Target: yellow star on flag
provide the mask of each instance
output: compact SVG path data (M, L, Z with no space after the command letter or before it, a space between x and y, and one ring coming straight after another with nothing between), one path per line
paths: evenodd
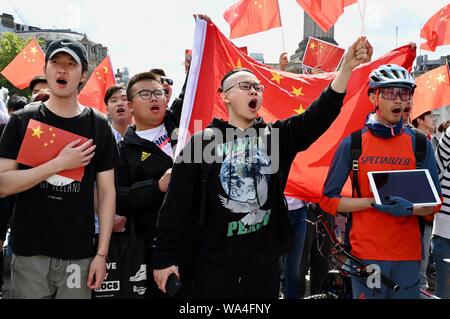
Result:
M30 54L31 53L34 55L36 55L37 51L36 47L32 47L30 50Z
M285 78L283 77L278 73L272 72L271 71L272 76L273 76L271 80L271 81L275 81L279 84L281 84L281 79Z
M440 84L444 82L445 82L445 77L446 79L445 75L441 74L439 74L436 78L436 79L438 82L438 84Z
M301 114L305 112L305 110L301 104L300 107L298 109L294 109L294 110L297 114Z
M316 46L315 42L311 41L310 48L310 49L314 50Z
M32 137L37 136L38 139L40 139L40 135L44 133L45 132L41 130L40 126L35 129L32 129L33 131Z
M108 67L103 67L103 70L105 74L107 74L109 70Z
M306 95L302 92L303 87L298 88L298 89L293 86L293 91L291 92L297 96L298 98L298 96L302 96Z

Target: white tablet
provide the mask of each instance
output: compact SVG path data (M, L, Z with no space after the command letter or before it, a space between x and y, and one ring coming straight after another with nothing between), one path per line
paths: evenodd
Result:
M385 171L368 172L368 176L371 188L374 195L375 201L378 204L388 204L385 196L397 196L408 200L413 203L414 206L433 206L441 204L441 201L429 172L428 169L419 169L415 170L407 170Z

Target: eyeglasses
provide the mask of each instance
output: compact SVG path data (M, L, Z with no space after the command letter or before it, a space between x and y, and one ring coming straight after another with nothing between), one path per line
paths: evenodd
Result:
M394 100L396 99L399 94L400 96L401 101L407 101L411 100L412 96L412 91L406 88L390 87L386 88L382 88L380 91L383 98L389 100Z
M152 90L144 90L137 92L131 96L133 97L132 98L137 95L141 95L139 96L144 100L150 100L153 94L157 99L161 99L165 97L165 91L162 89L157 89L157 90L150 91Z
M250 91L252 87L253 87L255 91L263 93L261 92L263 92L265 88L264 85L258 84L260 83L242 82L238 82L223 92L225 93L227 92L237 85L239 85L239 87L241 90Z

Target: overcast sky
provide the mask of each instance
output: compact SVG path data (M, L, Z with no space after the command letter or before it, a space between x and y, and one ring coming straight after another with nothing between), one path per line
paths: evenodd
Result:
M21 0L1 0L0 12L13 14L18 22L44 28L71 28L77 32L86 33L91 40L102 44L108 47L114 68L128 67L132 75L153 68L164 68L167 74L175 80L175 91L178 92L184 80L184 50L192 47L194 31L193 13L207 13L225 35L229 35L229 28L222 16L224 11L238 0L146 0L107 1L75 0L41 0L37 1ZM440 0L360 0L362 9L366 4L366 33L374 48L377 57L394 48L396 44L396 26L398 26L398 46L411 42L420 43L420 28L430 17L450 1ZM295 0L279 0L287 52L292 56L303 37L303 11ZM264 53L265 61L275 63L283 49L280 27L268 31L234 40L237 46L247 46L250 52ZM335 26L335 38L341 47L347 48L361 32L361 20L357 4L347 8ZM436 52L426 52L431 59L450 53L450 46L439 47Z

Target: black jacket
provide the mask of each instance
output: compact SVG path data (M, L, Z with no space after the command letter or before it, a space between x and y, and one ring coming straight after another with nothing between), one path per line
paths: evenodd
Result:
M260 119L250 128L236 136L227 136L225 131L233 126L221 120L215 119L209 127L222 132L222 139L215 141L214 153L222 162L213 162L207 181L207 197L205 215L205 225L199 229L185 230L199 211L202 163L196 163L187 153L194 157L199 144L206 149L204 142L197 142L201 134L195 134L180 156L181 161L174 165L170 184L166 199L159 215L154 255L155 268L162 269L172 265L183 265L183 252L189 250L185 245L195 236L195 272L202 275L214 275L244 271L275 260L289 251L293 240L287 234L292 233L287 218L287 209L283 193L291 165L298 152L305 150L328 129L339 114L345 94L339 94L328 88L322 94L304 113L276 122L270 126ZM267 154L272 154L277 146L279 150L278 165L276 170L275 157L268 158ZM280 134L270 142L260 138L267 134ZM245 136L250 130L257 132L255 136Z
M129 217L133 217L135 221L137 233L148 235L150 240L155 234L157 215L166 193L160 192L158 181L173 164L173 160L157 146L152 142L141 138L137 135L135 126L129 126L123 138L119 143L120 165L117 171L116 179L117 187L117 195L116 200L117 214ZM177 119L169 109L164 120L164 124L169 136L172 136L178 125ZM172 148L175 146L176 139L171 139ZM127 224L124 228L128 229Z

